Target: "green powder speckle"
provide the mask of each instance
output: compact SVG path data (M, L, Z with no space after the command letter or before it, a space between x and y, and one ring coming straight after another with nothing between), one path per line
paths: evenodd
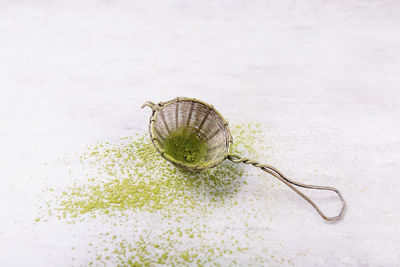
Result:
M169 134L166 138L164 142L164 149L170 156L179 161L188 164L196 164L200 163L203 159L207 152L206 140L200 140L193 129L186 127L182 127L177 130Z
M98 142L89 146L73 167L64 157L61 162L66 165L71 176L80 178L65 188L48 188L47 193L51 201L46 202L40 217L36 219L42 223L52 218L78 224L84 221L103 224L109 229L106 233L94 236L95 240L87 245L89 256L85 265L143 266L164 265L208 265L219 266L244 264L265 265L268 261L265 252L272 253L270 249L266 249L258 254L252 252L251 244L263 244L264 236L255 236L247 221L242 222L243 227L239 227L234 215L242 212L242 217L260 221L260 226L266 221L257 215L256 209L241 208L241 203L247 203L254 207L253 199L267 198L261 184L256 184L258 195L247 192L249 186L247 182L252 174L246 166L233 163L227 160L212 169L190 172L179 169L160 156L146 134L129 136L108 142ZM181 131L169 137L165 150L176 159L190 163L200 162L204 155L203 143L197 139L193 141L193 133ZM246 124L231 127L234 140L233 152L247 155L260 152L256 143L264 134L257 125ZM264 214L267 207L266 203L258 207ZM191 149L182 153L180 146ZM225 222L230 231L223 227ZM240 241L236 235L241 235Z
M88 182L82 185L72 184L67 190L60 193L55 192L55 205L49 205L48 209L55 213L61 219L68 218L72 221L81 215L88 214L94 216L98 214L108 215L127 214L132 211L143 210L154 212L158 210L170 212L179 208L190 209L203 206L209 202L220 203L225 199L231 197L238 192L243 182L244 170L241 165L236 165L230 162L225 162L213 169L195 172L184 171L176 168L159 155L146 136L122 138L117 144L105 143L98 143L89 147L89 151L82 155L81 162L88 170Z

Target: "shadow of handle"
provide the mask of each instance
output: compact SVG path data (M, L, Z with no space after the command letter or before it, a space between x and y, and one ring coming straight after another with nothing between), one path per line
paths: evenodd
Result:
M286 177L272 166L265 164L246 158L242 158L238 155L230 154L227 158L233 162L238 163L242 163L249 164L262 169L264 171L272 175L284 183L304 199L311 204L314 209L318 212L321 217L327 221L332 222L342 220L346 206L346 203L339 190L333 187L324 186L308 185L296 182ZM303 193L296 188L295 186L311 189L323 190L327 190L335 192L338 196L341 201L342 206L340 212L337 216L329 217L324 214L312 200Z

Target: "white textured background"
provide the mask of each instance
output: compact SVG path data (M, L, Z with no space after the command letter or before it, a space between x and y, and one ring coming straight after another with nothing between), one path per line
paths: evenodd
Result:
M0 3L0 266L55 266L70 265L68 232L60 226L48 227L47 232L34 233L41 226L34 226L36 196L35 187L27 187L27 178L47 175L42 162L52 162L62 154L80 151L90 142L147 130L149 111L138 108L145 100L164 101L177 96L195 97L213 104L228 120L261 122L276 139L270 144L276 152L268 161L299 181L336 186L341 190L349 205L344 221L336 224L325 223L304 201L282 185L273 193L283 195L284 208L296 210L295 215L272 209L268 215L274 218L267 232L271 248L279 240L284 240L286 249L280 255L289 257L303 250L309 252L293 264L297 266L400 266L400 189L399 182L400 164L400 1L315 1L103 1L4 1Z

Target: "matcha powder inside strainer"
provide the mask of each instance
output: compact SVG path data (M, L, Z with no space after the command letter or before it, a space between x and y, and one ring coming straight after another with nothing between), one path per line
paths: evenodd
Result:
M206 140L200 140L194 131L186 127L182 127L168 135L164 142L164 149L166 153L175 159L181 162L186 163L193 164L200 163L204 158L207 152Z

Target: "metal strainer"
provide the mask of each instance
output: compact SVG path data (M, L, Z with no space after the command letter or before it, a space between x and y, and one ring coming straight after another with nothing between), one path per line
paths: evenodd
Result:
M273 167L269 165L235 155L231 153L233 140L227 123L218 111L211 105L197 99L181 97L177 97L169 101L156 104L152 102L147 102L143 104L142 108L146 106L152 108L152 113L150 120L149 129L151 140L157 150L164 158L180 168L191 171L205 169L214 167L226 159L233 161L231 162L250 164L261 169L277 178L288 186L312 205L322 218L328 221L335 221L340 220L343 216L346 204L340 192L336 188L323 186L309 185L296 182L286 177ZM168 135L183 127L190 128L196 135L199 140L205 140L207 148L207 152L201 164L189 164L177 160L164 151L164 142ZM342 205L339 215L332 217L326 216L311 199L298 190L295 186L311 189L328 190L335 192L338 196Z

